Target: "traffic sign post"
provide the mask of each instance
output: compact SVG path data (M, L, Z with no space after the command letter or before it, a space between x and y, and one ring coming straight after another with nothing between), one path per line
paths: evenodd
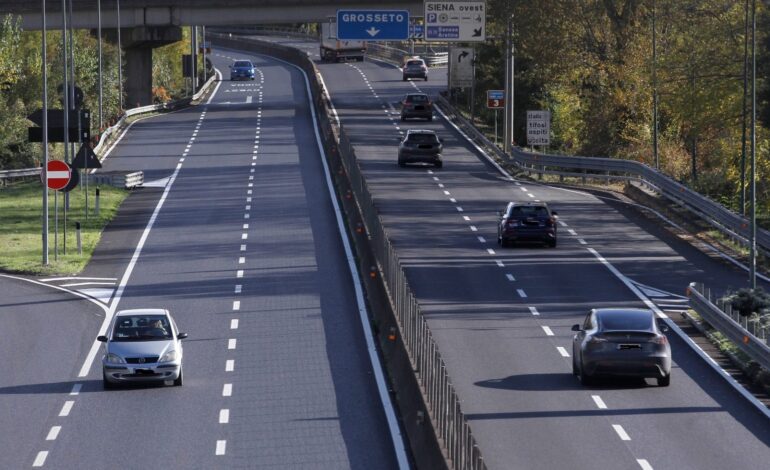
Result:
M409 38L409 12L405 10L337 10L337 39L342 40L361 40L370 41L393 40L405 40Z
M425 41L460 42L485 42L486 29L485 25L486 17L486 3L482 1L474 1L460 2L446 0L448 1L424 1L425 35Z

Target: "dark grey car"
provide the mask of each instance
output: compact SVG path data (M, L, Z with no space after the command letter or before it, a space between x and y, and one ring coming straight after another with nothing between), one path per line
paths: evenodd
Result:
M400 119L403 121L410 118L421 118L429 120L429 121L433 119L433 105L427 94L423 93L408 93L400 104L402 105Z
M424 61L418 58L409 59L403 67L402 72L402 80L405 81L412 78L421 78L427 81L428 79L428 69Z
M609 308L590 310L582 325L573 325L572 330L577 332L573 338L573 374L578 377L583 384L588 384L595 376L619 376L649 378L656 378L659 386L666 386L670 385L671 363L671 352L668 340L658 327L654 311L646 309L630 309ZM669 330L664 324L662 331Z
M409 163L427 163L431 164L440 169L443 165L441 154L443 149L442 140L438 137L434 131L428 130L411 129L407 131L406 135L400 143L398 153L398 165L402 167Z
M523 202L510 202L504 211L500 213L500 220L498 224L498 242L502 247L511 246L519 241L531 241L542 242L551 247L557 247L557 230L556 219L558 213L550 210L546 203Z

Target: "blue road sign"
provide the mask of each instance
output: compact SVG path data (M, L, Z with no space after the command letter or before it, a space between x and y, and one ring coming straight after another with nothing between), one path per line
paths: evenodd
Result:
M501 100L504 99L504 91L502 90L488 90L488 98L491 99Z
M409 37L411 38L420 39L424 37L425 32L424 25L420 24L410 24L409 29Z
M404 40L409 38L409 12L405 10L337 10L337 38L341 40L368 40L372 41L387 40Z

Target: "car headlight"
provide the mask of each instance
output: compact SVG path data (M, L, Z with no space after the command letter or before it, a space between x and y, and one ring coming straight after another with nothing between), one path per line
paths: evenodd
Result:
M109 363L116 363L125 364L126 362L123 358L115 354L111 353L108 353L106 357L106 361Z
M177 360L177 355L175 350L171 350L173 351L169 351L162 356L159 362L161 363L170 362Z

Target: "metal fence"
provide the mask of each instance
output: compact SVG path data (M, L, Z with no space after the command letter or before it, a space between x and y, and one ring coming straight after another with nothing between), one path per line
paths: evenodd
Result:
M712 293L701 283L691 283L687 290L692 308L709 324L724 335L740 349L765 369L770 370L770 329L753 320L740 315L733 309L731 304L728 300L721 298L716 298L716 303L712 302Z
M718 203L644 164L636 161L608 158L553 155L526 151L516 147L511 155L505 153L470 123L443 97L439 96L437 100L440 107L466 134L500 160L511 163L531 174L535 173L608 180L634 180L639 181L653 188L662 195L677 204L684 206L736 242L747 247L749 238L750 224L747 218L735 213ZM770 254L770 232L764 229L757 228L757 247L766 254Z
M251 51L272 56L297 65L305 71L311 83L313 101L318 111L319 125L325 146L338 152L351 184L351 188L360 209L367 232L370 236L373 250L391 302L405 346L416 371L436 434L444 444L451 468L466 470L485 470L486 466L478 446L463 412L440 352L408 282L404 269L383 225L377 206L359 166L354 149L343 127L338 127L332 116L329 96L322 86L313 63L303 52L292 48L257 40L217 35L211 39L225 47Z

